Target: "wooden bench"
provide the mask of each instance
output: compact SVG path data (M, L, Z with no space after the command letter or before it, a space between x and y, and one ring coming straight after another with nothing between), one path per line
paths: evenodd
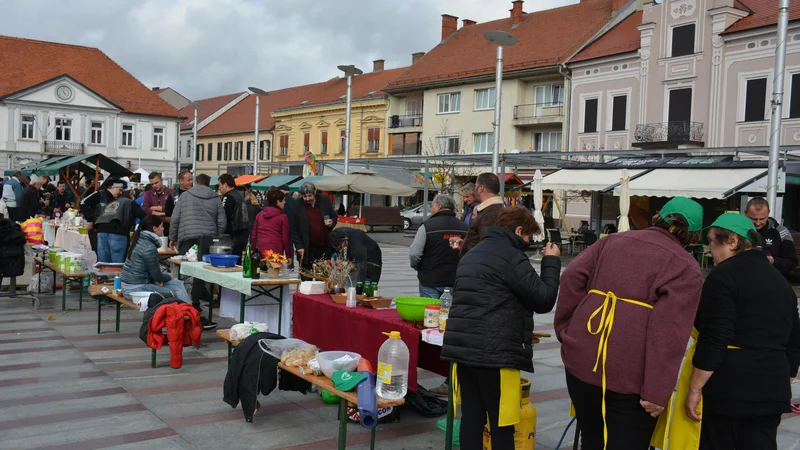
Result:
M56 289L56 284L55 275L59 273L62 277L62 311L66 311L66 300L67 284L69 280L77 281L82 283L82 280L89 275L88 272L80 271L65 271L61 269L56 265L47 260L40 257L36 257L35 260L38 266L40 275L42 272L42 268L45 267L54 273L53 290L54 293ZM82 301L83 287L79 291L79 310L82 310ZM39 293L41 293L41 278L40 276Z
M365 224L372 232L375 226L386 226L391 227L392 231L403 231L403 219L400 213L400 207L362 206L360 212L360 216L365 219ZM349 207L348 216L354 216L359 215L359 205Z
M98 284L89 286L88 291L90 296L98 300L98 313L97 334L101 334L102 308L102 299L106 299L110 301L114 301L116 305L116 321L115 332L120 333L120 319L122 306L126 306L140 312L139 306L132 301L124 297L123 295L116 292L111 284ZM151 368L157 368L157 350L151 348ZM185 314L184 319L186 321L190 320L189 316ZM108 292L103 292L105 287Z
M306 381L313 385L326 390L332 393L340 398L339 413L339 426L338 449L343 450L346 448L347 426L348 417L347 412L347 407L352 406L357 407L358 403L358 396L356 390L344 392L336 389L334 382L324 375L305 374L296 366L287 366L279 361L278 368ZM242 342L230 339L230 329L217 330L217 335L228 343L228 354L230 359L232 352L232 347L237 346ZM377 397L377 409L400 406L405 403L405 399L390 400ZM371 429L370 448L374 450L375 446L375 436L376 428Z

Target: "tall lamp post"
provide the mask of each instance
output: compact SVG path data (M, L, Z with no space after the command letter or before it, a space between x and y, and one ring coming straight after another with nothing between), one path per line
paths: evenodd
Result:
M353 76L363 74L363 71L357 68L353 65L339 65L338 69L344 72L347 80L346 103L346 124L345 137L344 160L344 173L346 176L349 172L350 140L351 108L352 92L352 82ZM347 210L348 195L343 196L343 201Z
M784 78L788 21L789 0L779 0L777 24L777 42L775 54L775 67L773 83L773 91L771 104L772 110L770 131L770 140L767 194L767 199L773 211L777 211L777 197L779 170L779 153L781 137L782 104L783 100ZM779 222L782 217L778 217Z
M493 127L494 133L494 138L492 160L492 173L497 174L499 162L500 130L499 128L501 116L501 103L502 81L503 59L503 48L515 45L518 41L516 37L507 32L494 30L496 31L489 31L484 34L485 39L497 45L496 87L496 91L495 114Z
M198 112L199 109L203 109L202 105L196 102L190 101L190 103L194 108L193 132L192 147L191 158L192 156L192 179L194 180L196 176L196 170L198 158L197 151L198 147L197 140ZM179 156L178 160L181 158Z
M256 95L256 99L255 122L255 139L253 153L253 175L258 175L259 138L260 116L260 96L264 96L268 95L268 92L258 88L252 86L247 88Z

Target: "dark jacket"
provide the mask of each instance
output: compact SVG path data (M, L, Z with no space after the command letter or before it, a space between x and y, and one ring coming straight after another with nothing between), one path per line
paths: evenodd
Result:
M290 220L292 241L296 249L304 249L307 254L310 247L310 239L308 218L306 214L306 208L308 207L302 199L295 201L290 210L291 214ZM317 194L315 207L320 209L322 217L329 216L333 222L332 227L326 227L328 232L337 224L337 215L333 208L329 199L325 194Z
M560 273L560 258L545 255L541 264L542 274L540 278L523 252L526 243L518 236L503 227L489 227L481 243L461 258L458 265L454 289L454 299L449 314L441 355L442 359L476 367L493 368L512 368L532 372L533 313L545 314L551 311L555 304L558 292Z
M10 219L0 219L0 276L22 276L25 270L25 247L27 243L24 233L21 230L20 225Z
M749 250L734 256L720 263L705 280L695 323L699 336L693 362L695 368L714 372L703 389L704 409L731 416L754 416L776 414L790 411L789 406L792 396L789 378L796 376L800 362L800 318L798 314L797 298L792 288L770 265L764 254L757 250ZM729 344L741 349L728 349Z
M222 196L222 204L225 211L226 219L226 228L225 233L231 236L242 232L249 229L249 222L248 209L245 205L245 200L241 191L235 189Z
M292 256L291 243L291 237L288 218L284 211L277 207L270 205L265 208L256 216L251 239L253 245L262 256L265 251L270 250L279 254L286 254L290 259Z
M489 206L484 209L477 212L477 216L472 220L461 248L461 256L465 254L482 241L485 232L487 228L495 225L498 217L503 208L503 204L498 204Z
M798 263L797 253L791 234L788 229L779 224L773 218L769 218L767 226L758 231L763 241L762 246L765 253L775 259L773 265L782 275L787 276L797 267Z
M171 241L179 244L187 240L196 239L203 235L211 236L217 236L223 233L227 223L224 209L218 195L207 186L198 185L181 194L180 201L176 203L173 211L169 235Z
M126 260L121 273L120 278L123 283L132 284L145 284L157 282L167 282L171 280L171 276L161 271L158 256L158 249L161 244L159 237L152 232L140 231L139 238L131 253L131 257Z
M18 205L18 211L17 211L20 222L27 220L36 216L40 208L39 199L39 192L31 185L25 187Z
M469 227L466 223L458 219L452 210L441 210L421 225L411 246L409 253L411 267L417 271L418 280L423 286L432 287L451 287L455 281L456 270L459 260L459 252L451 247L449 241L451 237L464 238Z
M129 218L125 223L115 220L109 223L96 224L95 229L98 233L104 233L129 236L131 231L135 224L135 219L142 219L147 215L136 202L130 200L130 211ZM88 222L94 222L98 219L102 209L100 204L110 204L116 200L110 192L104 189L96 194L86 197L82 203L81 210Z
M284 373L277 368L278 359L269 354L262 351L258 344L260 339L284 339L283 336L265 332L252 334L241 342L235 349L230 360L223 388L223 401L235 408L241 402L246 422L252 422L258 394L267 395L271 393L277 385L280 390L287 391L298 391L305 394L310 390L311 384L289 373ZM279 372L281 381L277 381Z
M356 267L354 271L350 274L353 283L362 282L369 280L372 282L378 282L380 278L382 265L382 253L379 245L366 234L363 231L347 227L341 227L337 230L348 234L349 241L347 251L347 258L355 263Z

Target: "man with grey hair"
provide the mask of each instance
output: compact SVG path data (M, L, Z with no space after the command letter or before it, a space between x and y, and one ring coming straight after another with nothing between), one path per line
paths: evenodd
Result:
M314 183L306 182L301 185L300 190L302 200L292 205L290 223L292 241L295 248L298 260L302 269L310 269L313 262L325 256L328 252L328 235L337 223L337 216L327 195L318 193Z
M459 251L451 247L450 238L464 239L469 226L457 218L455 214L455 203L452 197L439 193L432 201L431 212L431 217L421 225L410 248L409 254L411 267L417 271L420 296L438 299L443 293L445 288L453 286L455 280L456 270L459 260Z
M467 225L470 225L473 215L475 208L478 204L475 194L475 184L471 182L463 186L462 190L462 194L464 202L464 206L463 210L462 219Z
M42 178L35 174L32 174L29 179L29 183L24 189L18 205L18 216L20 223L36 216L40 209L39 196L39 192L44 182Z

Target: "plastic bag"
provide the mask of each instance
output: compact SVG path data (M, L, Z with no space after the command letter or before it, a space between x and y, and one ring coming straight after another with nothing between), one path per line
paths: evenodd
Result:
M46 271L32 276L27 288L27 292L38 292L40 283L42 283L41 288L41 293L54 293L53 286L53 273L50 271Z
M258 344L262 350L281 360L281 362L289 366L307 366L308 362L317 356L318 351L317 347L299 339L290 338L288 339L261 339Z
M267 324L255 322L247 321L243 323L236 324L231 327L230 334L230 339L238 341L239 340L243 340L252 334L262 332L267 332L268 328Z

